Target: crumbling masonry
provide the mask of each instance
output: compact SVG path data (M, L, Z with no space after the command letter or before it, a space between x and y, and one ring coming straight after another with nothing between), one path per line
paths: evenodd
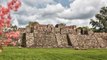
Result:
M22 35L21 38L21 46L25 47L29 47L42 48L69 48L67 47L72 48L81 49L96 48L107 48L107 33L94 33L91 31L83 31L79 29L76 28L76 26L66 26L63 24L58 24L54 27L53 25L44 25L36 24L35 26L31 27L26 27L24 31L20 31L22 32L21 35Z

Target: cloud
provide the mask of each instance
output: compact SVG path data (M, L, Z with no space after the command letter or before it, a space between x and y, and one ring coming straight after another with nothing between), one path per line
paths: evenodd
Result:
M84 25L89 26L90 19L93 17L94 17L95 14L98 13L98 12L102 6L104 6L106 4L107 0L20 0L22 1L22 5L18 11L16 12L12 12L11 15L13 19L12 20L13 22L11 23L18 25L19 27L24 26L26 26L27 25L29 21L36 21L42 24L54 24L54 25L58 23L64 23L68 25L71 25L84 26ZM5 0L0 0L0 2L1 4L6 5L7 1Z
M81 0L83 1L79 0L75 0L74 2L70 4L70 8L66 9L65 8L65 12L64 10L63 12L58 14L60 18L71 19L69 20L76 19L85 19L92 18L97 12L98 14L98 12L103 5L104 7L103 2L104 4L103 0L92 0L86 1L88 0Z
M70 3L74 2L76 0L69 0Z
M41 9L42 14L41 12L42 17L46 18L50 18L58 16L57 15L57 13L59 13L65 10L64 9L64 8L61 4L51 5L48 4L46 7L47 8Z
M47 23L50 23L51 21L49 22L49 20L52 20L55 21L55 20L52 19L55 19L57 15L57 13L60 13L61 12L64 11L64 7L61 4L47 4L46 8L41 8L39 9L37 7L34 7L34 8L32 6L27 6L27 4L24 3L22 3L22 6L18 12L14 12L13 15L14 18L17 18L18 22L19 22L19 25L25 25L28 24L29 21L38 21L38 22L41 22L42 21L44 22L44 19L46 19L45 21L47 21ZM38 21L39 20L39 21Z
M37 8L41 8L46 7L47 4L53 4L57 3L53 0L34 0L36 1L32 0L24 0L21 2L23 2L30 6L35 7L36 5Z

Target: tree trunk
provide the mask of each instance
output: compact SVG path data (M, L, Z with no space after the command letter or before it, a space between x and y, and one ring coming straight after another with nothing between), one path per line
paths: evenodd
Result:
M0 45L0 54L3 50L2 45Z

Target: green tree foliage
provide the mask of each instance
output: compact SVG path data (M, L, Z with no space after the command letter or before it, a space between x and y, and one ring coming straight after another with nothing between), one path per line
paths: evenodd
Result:
M95 18L96 16L96 20L91 19L90 25L91 24L93 26L93 30L99 32L107 32L107 7L102 7L99 13L97 14L96 14Z

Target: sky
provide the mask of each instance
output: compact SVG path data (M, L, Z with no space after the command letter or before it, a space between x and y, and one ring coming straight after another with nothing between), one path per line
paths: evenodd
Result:
M56 24L63 23L67 25L71 25L84 26L91 26L89 25L90 19L94 18L95 14L97 14L101 8L102 7L107 5L106 2L107 4L107 0L20 0L22 3L22 5L17 12L13 12L11 13L12 19L12 24L17 26L20 27L25 27L29 22L33 22L35 21L40 23L41 24L51 24L55 25ZM5 7L6 5L6 3L10 0L0 0L0 4L4 5Z

